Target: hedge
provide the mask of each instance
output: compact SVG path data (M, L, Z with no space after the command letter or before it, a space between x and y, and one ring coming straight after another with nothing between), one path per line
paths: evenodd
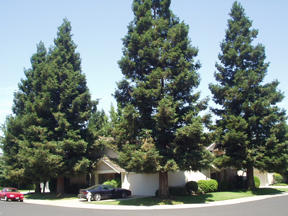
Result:
M119 182L118 182L114 179L106 181L102 184L105 185L109 185L115 188L118 188L119 186Z
M260 179L256 176L254 176L254 179L255 187L258 188L260 187Z
M198 182L198 186L200 191L206 193L210 192L214 192L218 190L218 182L215 180L213 179L209 179L211 180L199 180Z
M197 193L198 189L198 183L194 181L190 181L186 183L185 186L186 189L189 194L193 193Z
M280 183L284 183L284 179L282 175L278 173L274 173L273 176L274 180L274 184Z

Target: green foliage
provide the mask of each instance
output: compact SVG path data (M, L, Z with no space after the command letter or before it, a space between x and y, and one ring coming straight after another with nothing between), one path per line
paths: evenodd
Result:
M120 186L121 183L118 179L118 181L114 179L106 181L102 184L105 185L109 185L115 188L121 187Z
M186 189L189 194L193 193L197 193L198 189L198 183L194 181L190 181L186 183L185 186Z
M115 140L119 141L118 147L121 152L120 160L125 168L139 172L164 172L179 170L197 170L207 166L212 159L210 153L204 148L209 141L208 136L204 131L203 123L208 123L207 116L199 118L199 113L207 108L207 99L200 101L200 93L195 91L199 84L200 79L197 71L200 67L199 62L195 61L198 51L191 43L188 37L188 27L175 16L170 9L170 0L153 1L149 0L140 1L134 0L132 7L135 17L128 27L128 32L123 41L123 56L119 63L124 78L119 83L115 95L121 113L114 131ZM164 191L169 191L167 184ZM145 147L145 142L148 143L149 148Z
M200 180L196 183L198 183L199 192L200 191L205 193L214 192L218 190L218 182L215 180L213 179L209 179L211 180Z
M255 187L258 188L260 187L260 179L256 176L254 176L254 179Z
M139 147L138 149L136 145L127 144L123 146L123 151L120 152L120 164L125 165L126 169L132 171L132 170L136 170L139 172L154 172L158 171L159 168L160 170L159 163L160 157L158 152L156 149L155 144L152 137L150 136L149 131L147 131L143 135L139 140L140 149Z
M288 150L286 118L285 111L275 105L283 99L283 93L277 90L278 81L262 84L267 73L269 64L265 62L265 50L263 45L259 44L253 45L259 31L252 28L252 22L246 15L242 6L236 1L231 10L225 37L220 46L219 63L216 63L217 72L215 74L215 78L218 84L210 84L210 89L213 95L213 100L218 106L212 110L219 118L216 122L215 131L218 148L225 152L218 161L222 163L222 166L233 166L239 169L247 169L247 175L250 189L254 189L252 174L253 167L268 171L285 170L288 164Z
M57 36L54 41L54 46L47 52L44 45L41 41L37 47L37 52L31 58L31 68L25 71L25 77L19 84L19 90L15 93L13 109L14 115L7 118L4 130L3 148L5 163L8 171L8 177L17 181L25 181L29 180L37 183L47 181L52 178L59 176L66 176L86 172L90 165L90 161L86 154L92 149L89 147L95 143L95 137L89 135L87 124L93 111L95 110L96 103L92 101L88 88L87 88L85 75L81 72L81 62L79 53L76 52L76 46L72 40L71 25L69 21L65 19L62 24L58 29Z
M274 184L284 183L284 179L282 175L278 173L274 173L273 176L274 180Z

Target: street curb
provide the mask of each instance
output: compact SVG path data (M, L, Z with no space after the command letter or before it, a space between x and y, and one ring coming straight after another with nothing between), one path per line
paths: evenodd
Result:
M53 201L35 200L33 200L25 199L24 202L30 204L46 205L53 206L63 207L76 208L95 209L104 210L155 210L176 209L199 208L208 207L228 205L232 205L249 202L257 201L272 198L286 196L288 196L287 192L282 194L276 195L265 195L242 198L227 200L222 201L210 202L202 204L189 204L167 205L145 206L132 206L110 205L106 205L90 204L86 202L82 203L78 200Z

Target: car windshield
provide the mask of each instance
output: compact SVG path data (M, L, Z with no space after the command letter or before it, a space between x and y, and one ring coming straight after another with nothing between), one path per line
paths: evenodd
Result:
M103 189L107 190L107 189L111 190L109 189L114 189L114 187L109 185L96 185L92 186L88 188L85 189L88 190L101 189L99 190Z
M92 186L88 188L86 188L86 190L90 190L98 188L100 185L96 185Z
M16 188L7 188L6 191L9 192L18 192Z
M114 189L114 187L110 185L103 185L103 189L110 189L108 190Z

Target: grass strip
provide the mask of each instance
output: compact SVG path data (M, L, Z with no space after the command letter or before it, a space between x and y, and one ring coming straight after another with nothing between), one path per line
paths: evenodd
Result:
M211 202L219 201L228 200L247 197L263 195L271 195L280 194L288 191L288 189L261 188L254 191L243 191L221 192L216 192L204 194L189 196L174 196L169 199L162 199L155 197L151 197L139 198L122 200L104 201L106 200L96 202L96 201L91 202L91 204L106 205L121 205L142 206L165 205L189 204L197 204Z
M89 204L108 205L121 205L142 206L165 205L190 204L196 204L219 201L234 199L254 196L265 195L269 195L280 194L286 192L288 192L287 188L261 188L254 191L243 191L221 192L216 192L204 194L195 195L187 196L172 196L168 199L162 199L155 197L133 198L129 199L109 200L97 201L89 202ZM25 199L45 200L49 200L53 201L60 200L68 200L77 199L77 195L73 194L62 194L48 193L42 194L30 193L25 195Z
M39 194L35 193L29 193L25 195L24 194L24 198L28 199L43 200L52 200L50 201L56 200L66 200L77 199L77 195L73 194L63 194L47 193L42 194L44 193Z

